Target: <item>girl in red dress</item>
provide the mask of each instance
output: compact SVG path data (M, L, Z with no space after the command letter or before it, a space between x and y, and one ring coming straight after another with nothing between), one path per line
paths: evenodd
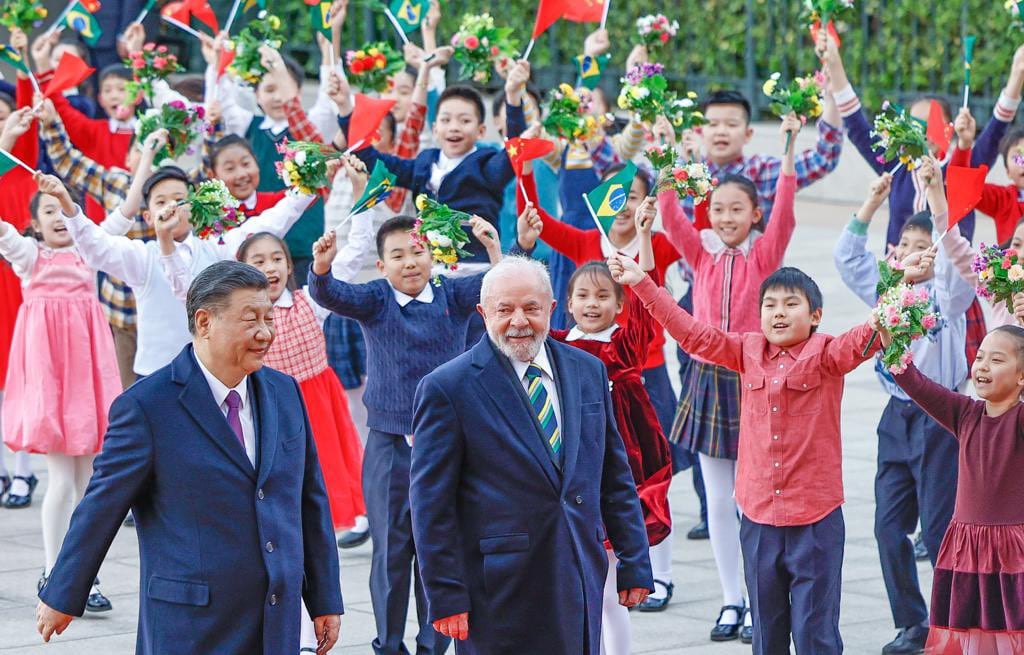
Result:
M652 546L663 541L672 529L667 496L672 476L672 466L669 446L643 382L642 373L651 342L661 329L633 293L627 299L623 288L613 280L606 264L600 261L592 261L578 268L569 280L567 308L576 325L570 330L551 330L551 336L587 352L602 360L608 371L610 390L618 429L623 440L643 511L649 541ZM631 637L628 610L619 604L616 581L616 560L610 545L606 543L610 562L603 606L602 651L605 655L629 655ZM654 198L646 198L634 213L639 244L639 264L646 270L655 269L651 232L656 210ZM519 231L536 237L544 223L530 203L519 219ZM625 326L619 326L617 319L624 310L629 312Z
M1024 652L1024 475L1024 404L1020 401L1024 388L1024 328L1009 324L987 333L972 365L971 377L980 401L947 389L923 376L913 365L894 379L915 402L956 437L959 443L959 469L954 514L943 539L935 565L929 634L925 649L926 655L1010 655ZM883 332L883 345L889 337Z

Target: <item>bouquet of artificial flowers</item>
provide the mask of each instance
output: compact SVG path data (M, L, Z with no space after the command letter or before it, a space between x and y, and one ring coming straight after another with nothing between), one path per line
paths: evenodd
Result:
M550 91L546 116L542 124L546 132L571 142L581 141L586 142L592 139L606 122L606 117L597 117L590 113L591 102L589 92L585 89L576 90L569 84L563 83Z
M674 20L670 21L667 17L661 14L643 16L637 19L636 26L643 45L649 48L664 45L678 33L679 23Z
M4 0L0 10L0 23L9 29L18 28L25 32L40 26L48 14L47 10L39 0Z
M517 41L510 36L515 32L513 28L507 27L499 28L495 26L494 19L487 12L479 15L467 14L463 16L458 30L451 40L451 45L455 48L453 58L461 63L460 79L469 79L482 84L489 82L495 63L501 59L514 57L516 53Z
M283 160L275 163L276 171L287 186L302 194L311 195L332 184L328 174L328 161L340 159L345 155L332 147L320 143L299 141L290 141L286 139L276 146L278 153L284 155Z
M928 150L924 126L918 121L914 119L904 109L886 101L882 107L882 111L875 117L871 135L876 138L875 147L885 151L876 158L880 164L899 159L899 164L893 173L901 166L906 166L908 170L913 170L918 164L919 160L927 154Z
M156 160L174 159L190 151L191 145L200 135L205 126L204 119L204 109L201 105L189 106L179 100L175 100L159 107L150 108L137 119L136 134L139 142L143 142L148 135L159 129L168 130L168 145L157 153Z
M283 42L283 36L281 32L281 20L275 15L269 14L264 10L259 13L258 17L241 30L237 38L230 43L236 55L227 70L233 75L247 84L254 86L258 84L267 71L262 62L262 57L259 51L260 47L265 44L276 50L280 48Z
M703 203L718 183L718 179L712 176L705 162L693 161L683 164L675 164L675 151L670 149L668 153L664 152L665 146L649 146L646 153L647 158L659 169L657 181L655 185L655 193L670 189L676 192L680 199L691 198L695 204ZM669 165L660 165L670 160ZM663 151L652 153L652 149Z
M771 100L770 108L779 118L794 112L804 123L810 118L816 118L822 114L823 108L821 97L823 93L822 86L824 82L821 71L812 76L799 77L784 85L779 85L780 73L774 72L764 84L762 89L765 95ZM787 134L785 149L787 153L792 139L792 134Z
M665 115L672 124L678 138L686 130L705 125L707 121L696 100L698 95L691 91L681 98L675 98L666 106Z
M982 242L971 269L978 275L979 283L977 290L978 295L995 302L1004 302L1009 309L1013 306L1012 295L1024 291L1024 267L1019 253L1013 249L1003 250L996 246L987 246Z
M431 252L435 264L440 264L449 270L456 270L458 258L471 255L462 248L471 241L461 225L472 217L467 213L455 210L430 198L423 193L416 197L415 204L418 214L412 236L415 241Z
M385 92L389 87L389 78L404 69L405 65L404 57L392 46L385 42L374 42L365 44L361 49L346 51L346 62L349 72L348 79L356 87L364 91Z
M848 19L854 17L854 0L804 0L804 13L811 24L818 23L825 25L831 21Z
M911 343L938 327L941 316L933 310L928 291L925 287L916 287L902 282L904 275L902 265L897 262L890 264L884 261L878 261L879 281L876 286L878 300L872 313L878 322L891 336L891 343L882 351L881 358L888 371L893 374L903 373L912 361ZM863 352L868 353L877 336L876 332Z
M238 226L240 222L237 209L240 203L230 192L224 182L219 179L211 179L201 183L194 189L189 192L186 202L190 205L192 230L200 238L205 239L215 236L223 243L222 235L229 230Z
M126 94L137 103L141 101L141 94L153 104L153 82L157 80L166 80L170 75L186 70L179 63L177 58L174 54L169 52L167 46L147 42L141 51L131 53L124 63L132 70L133 80L126 83Z
M642 63L630 69L621 80L623 84L617 103L620 108L633 112L639 116L642 121L653 123L659 115L663 114L675 99L674 94L668 91L668 83L663 74L664 68L661 64Z

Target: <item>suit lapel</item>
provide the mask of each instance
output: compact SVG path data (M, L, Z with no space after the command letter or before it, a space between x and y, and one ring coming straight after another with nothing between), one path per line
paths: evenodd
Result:
M263 486L272 468L277 447L278 437L278 421L277 406L275 400L277 393L273 384L261 369L250 377L252 384L251 393L257 401L253 409L257 414L256 424L258 437L257 442L260 455L258 459L258 485Z
M549 338L547 342L549 355L554 365L559 401L563 455L562 472L562 490L571 480L576 466L580 444L581 395L578 363L567 356L566 350L572 346L565 346Z
M221 411L216 405L208 383L194 359L191 347L187 347L174 362L178 380L185 385L179 397L179 401L203 431L217 447L251 479L256 480L256 473L245 452Z
M516 387L519 383L511 366L504 357L495 352L488 339L485 335L473 350L473 364L478 368L476 380L483 391L491 400L494 407L512 429L512 432L529 451L543 471L555 490L560 488L559 473L554 464L536 425L536 421L527 405L524 392Z

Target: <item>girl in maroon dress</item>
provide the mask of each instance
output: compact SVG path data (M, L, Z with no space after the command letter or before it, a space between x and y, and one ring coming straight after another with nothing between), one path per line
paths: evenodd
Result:
M568 311L576 324L571 330L551 330L552 337L581 349L601 359L608 371L610 390L618 429L623 440L641 503L650 544L659 544L672 529L667 496L672 475L671 457L668 444L642 380L641 375L651 342L660 328L633 293L627 301L623 288L613 281L605 262L593 261L578 268L570 279L568 287ZM610 565L606 583L602 633L603 651L606 655L629 654L630 650L630 632L628 611L618 603L615 575L616 561L608 543ZM656 215L655 198L647 198L637 210L635 216L640 245L639 265L656 276L650 229ZM539 230L541 225L535 209L529 204L519 223L520 230ZM628 303L628 320L624 328L617 325L617 319Z
M959 443L959 473L955 510L938 555L934 573L929 636L925 651L926 655L1006 655L1024 653L1024 474L1024 404L1020 403L1024 385L1024 328L1007 324L992 331L984 338L970 373L980 401L949 390L929 380L912 365L895 380L919 406L955 435Z

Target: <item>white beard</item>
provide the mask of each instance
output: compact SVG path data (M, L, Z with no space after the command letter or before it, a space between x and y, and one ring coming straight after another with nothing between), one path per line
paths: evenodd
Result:
M538 355L548 334L548 329L540 334L535 333L530 329L519 331L511 328L504 334L498 334L488 329L488 333L491 340L501 353L513 360L524 362L532 362ZM511 336L527 336L533 334L534 340L526 344L509 344L507 338L511 332Z

